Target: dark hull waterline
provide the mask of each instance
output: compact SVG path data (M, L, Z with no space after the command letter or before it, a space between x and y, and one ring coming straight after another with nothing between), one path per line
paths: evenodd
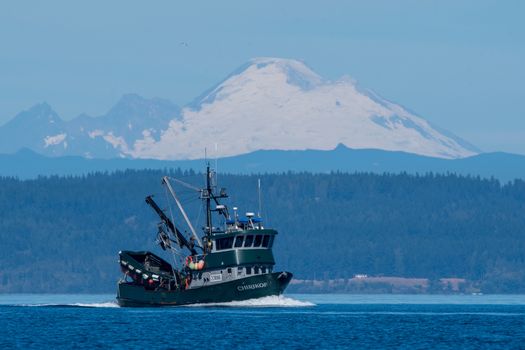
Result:
M198 288L180 289L171 291L165 290L148 290L142 286L130 283L121 282L118 286L117 302L121 306L128 307L145 307L174 306L194 304L220 303L253 299L269 296L276 296L282 294L292 278L292 274L288 272L277 272L243 278L223 283L211 284Z

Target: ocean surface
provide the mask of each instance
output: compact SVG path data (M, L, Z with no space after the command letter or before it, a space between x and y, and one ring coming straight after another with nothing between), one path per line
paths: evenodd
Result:
M0 349L91 349L95 348L114 349L369 349L525 349L525 295L474 295L443 296L413 295L290 295L216 305L160 308L120 308L115 304L113 295L0 295Z

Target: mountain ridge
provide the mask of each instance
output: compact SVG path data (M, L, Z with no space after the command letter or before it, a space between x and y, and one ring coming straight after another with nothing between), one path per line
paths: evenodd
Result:
M428 157L402 152L396 152L371 149L351 149L341 144L333 150L328 151L318 150L295 151L261 150L237 156L217 158L218 173L243 174L302 172L321 173L340 172L355 173L353 172L423 174L431 172L438 174L453 173L464 176L478 176L486 178L493 177L503 182L511 181L515 179L525 179L525 156L501 152L485 153L466 158L452 160ZM29 179L41 176L79 176L94 172L104 172L123 171L127 169L176 169L201 171L206 163L205 159L172 161L149 159L129 159L125 158L103 159L88 159L78 156L47 157L28 149L23 149L14 154L0 154L0 176L8 176Z
M84 113L68 121L61 119L48 103L39 103L19 113L9 121L0 127L0 153L12 153L23 148L28 148L43 155L52 156L79 155L88 158L104 158L125 157L129 156L124 153L134 141L147 135L153 139L159 138L162 129L166 128L169 121L180 118L180 108L172 102L164 99L156 98L147 99L135 94L124 94L108 112L100 116L91 116ZM47 120L43 119L48 116Z
M478 149L451 133L433 125L405 108L380 96L371 90L360 87L351 77L346 76L334 81L327 80L312 70L303 62L291 59L260 57L251 60L234 71L223 80L182 108L168 100L159 98L146 99L136 94L125 94L102 116L94 117L83 114L69 121L62 120L48 104L39 104L18 114L10 121L0 127L0 134L4 141L0 143L0 153L11 153L24 146L49 156L79 155L88 158L149 158L169 160L198 159L206 149L215 151L213 156L226 157L249 153L258 150L305 150L310 149L331 150L340 143L355 149L371 148L405 152L440 158L463 158L479 153Z

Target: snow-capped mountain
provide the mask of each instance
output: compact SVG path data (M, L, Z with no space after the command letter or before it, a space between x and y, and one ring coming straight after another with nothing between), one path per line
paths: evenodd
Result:
M121 157L167 159L194 159L203 157L205 147L212 156L231 156L264 149L295 150L315 149L322 150L334 149L338 144L357 149L378 149L405 152L441 158L461 158L479 153L477 149L451 134L436 128L420 117L368 90L362 89L350 78L331 81L325 80L300 61L275 58L256 58L237 70L219 84L181 110L168 101L156 99L146 100L134 95L125 95L118 104L104 116L96 118L82 116L65 123L46 105L40 105L20 114L0 129L0 136L11 134L9 130L24 123L26 129L38 125L38 130L31 131L31 135L12 143L0 141L0 152L11 152L23 146L45 154L57 155L70 154L98 157Z
M325 80L299 61L273 58L258 58L229 77L209 92L182 111L183 119L171 122L168 129L163 133L159 141L145 140L137 142L133 156L170 159L202 157L204 148L212 151L217 143L219 156L229 156L262 149L300 150L305 149L331 150L341 143L351 148L371 148L406 152L445 158L463 157L475 154L476 150L457 138L439 132L423 119L369 91L361 90L351 79L346 78L333 82Z

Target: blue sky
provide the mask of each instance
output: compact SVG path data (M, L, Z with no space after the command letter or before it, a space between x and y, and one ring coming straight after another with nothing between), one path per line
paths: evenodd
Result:
M4 2L0 6L0 124L35 103L46 101L66 120L84 112L95 116L105 113L123 93L134 92L147 97L165 97L183 106L251 58L261 56L271 56L301 59L320 74L331 80L349 74L365 87L370 88L386 98L401 104L435 124L451 131L486 151L497 150L525 154L525 66L525 1L303 1L185 1L92 1L83 3L53 0Z

